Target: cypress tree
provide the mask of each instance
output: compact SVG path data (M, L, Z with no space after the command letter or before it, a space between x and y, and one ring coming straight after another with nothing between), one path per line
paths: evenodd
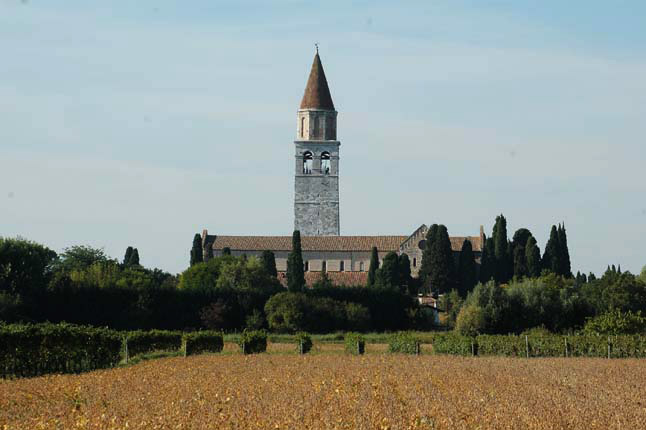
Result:
M444 225L439 225L437 231L437 235L432 245L430 260L430 273L428 276L431 288L439 293L443 293L451 290L455 283L454 281L455 267L450 240L447 229Z
M190 266L203 262L202 238L199 234L195 234L194 236L192 248L190 252Z
M526 268L527 276L534 278L540 276L541 270L541 259L540 250L534 237L530 236L527 242L525 250L525 254Z
M564 224L559 225L557 232L559 248L559 274L566 277L572 278L570 257L567 242L567 236Z
M493 266L494 264L494 250L493 239L485 237L482 246L482 251L480 268L479 279L482 284L485 284L493 278L493 274L494 270Z
M263 268L268 275L273 277L277 277L277 271L276 267L275 256L273 252L268 250L262 251L261 259Z
M128 246L125 252L125 253L122 265L125 267L127 267L130 263L131 257L132 259L133 248L132 246Z
M550 236L546 245L545 248L542 260L542 268L551 272L558 275L560 271L559 244L557 227L553 225L551 229Z
M403 292L409 291L410 293L412 279L411 274L411 266L409 257L406 253L402 253L399 257L399 270L400 286Z
M204 257L204 261L206 261L212 259L214 256L213 252L213 248L212 243L207 243L206 250L206 254Z
M292 251L288 254L287 269L287 277L288 291L297 292L303 291L305 286L304 269L304 264L302 254L300 230L295 230L292 239Z
M494 277L497 282L504 283L510 279L510 273L509 269L512 264L510 255L509 254L509 247L507 234L506 219L502 214L496 217L496 221L493 230L493 235L495 263Z
M138 250L137 248L134 248L132 252L132 254L128 264L128 266L136 266L140 265L140 262Z
M376 285L389 288L398 288L400 283L399 274L399 259L396 253L391 251L392 252L387 253L380 268L376 271Z
M370 263L368 273L367 286L375 286L377 268L379 268L379 264L378 251L376 247L372 248Z
M518 278L528 277L526 255L526 246L529 239L532 235L530 231L526 228L522 228L517 230L514 234L511 247L512 251L511 255L513 259L513 265L512 274Z
M477 278L475 258L473 252L471 241L466 238L462 246L459 258L459 277L460 285L458 291L462 297L465 297L468 292L472 290L477 282Z
M423 286L428 290L428 280L431 269L431 256L433 248L433 244L436 240L439 227L437 224L433 224L427 232L425 240L424 248L422 254L422 259L419 274L419 278Z

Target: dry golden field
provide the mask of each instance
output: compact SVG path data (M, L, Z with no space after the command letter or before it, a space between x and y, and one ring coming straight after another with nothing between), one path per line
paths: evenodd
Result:
M358 357L326 352L305 356L286 353L294 348L274 345L272 354L249 356L230 353L152 360L128 367L74 375L58 375L19 380L0 381L0 429L342 429L646 429L646 360L469 358L426 355L408 356L376 353Z

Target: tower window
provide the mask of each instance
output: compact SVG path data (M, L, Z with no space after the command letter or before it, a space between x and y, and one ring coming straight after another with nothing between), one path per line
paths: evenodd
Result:
M313 136L315 137L319 137L319 117L315 115L314 119Z
M342 261L344 260L340 261L340 271L343 272L344 270L344 261Z
M364 262L360 262L359 267L359 269L362 273L364 270Z
M304 128L305 126L304 122L305 118L303 117L301 117L300 122L300 134L301 138L304 137Z
M312 172L312 168L313 160L312 153L308 151L306 151L303 155L303 174L311 174Z
M413 258L413 267L416 267L416 258Z
M307 271L305 272L309 271L309 261L305 261L304 266L304 271Z
M322 264L322 271L326 271L327 269L326 261L323 261Z
M321 169L322 173L326 175L330 174L330 154L327 152L323 152L321 155Z

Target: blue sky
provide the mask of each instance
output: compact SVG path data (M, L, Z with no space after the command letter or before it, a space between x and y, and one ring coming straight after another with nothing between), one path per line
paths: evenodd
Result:
M421 224L444 223L453 235L475 235L482 223L489 235L496 214L506 215L510 237L520 226L531 229L543 250L552 223L565 222L574 270L601 272L610 263L637 273L646 262L646 142L646 3L578 1L313 2L117 1L112 2L0 0L0 236L24 236L58 250L77 243L101 247L119 259L128 245L137 246L143 264L178 273L186 267L193 234L207 227L214 234L290 234L293 227L293 147L297 113L317 41L339 118L342 234L409 234Z

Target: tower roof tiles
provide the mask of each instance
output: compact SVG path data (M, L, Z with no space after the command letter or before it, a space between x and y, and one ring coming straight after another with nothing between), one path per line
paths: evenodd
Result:
M301 102L300 109L311 109L334 110L334 106L329 89L321 61L317 50L312 66L310 74L307 83L303 98Z

